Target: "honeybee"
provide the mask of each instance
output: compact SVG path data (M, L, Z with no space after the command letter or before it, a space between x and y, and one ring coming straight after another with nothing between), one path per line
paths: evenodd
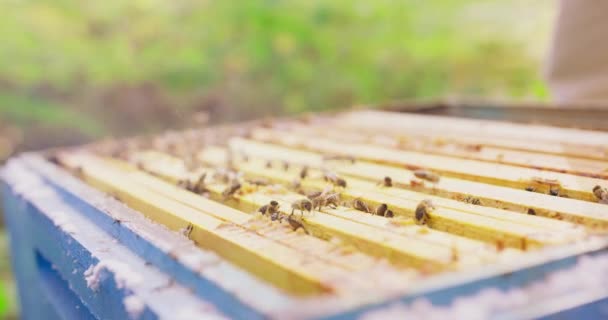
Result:
M385 216L386 213L388 209L388 206L384 203L382 203L376 208L374 214L380 216Z
M470 196L466 196L463 201L466 203L469 203L475 205L481 205L481 201L478 198Z
M326 170L324 172L324 180L328 182L330 182L336 186L342 187L346 187L347 184L345 180L337 175L336 173Z
M198 194L201 194L208 191L205 184L205 181L207 174L205 171L199 178L196 183L192 186L191 191Z
M549 194L553 196L559 196L560 191L559 188L555 187L551 187L549 190Z
M423 187L425 187L424 181L416 179L410 179L410 186L414 188Z
M262 213L262 215L265 215L267 213L269 213L271 215L279 211L280 206L278 202L274 200L273 199L270 203L263 206L258 209L258 212Z
M287 220L291 227L292 227L293 231L297 231L300 227L301 228L306 232L304 233L309 234L307 230L304 226L302 222L298 220L293 217L293 214L292 214L287 217Z
M300 177L300 179L305 179L308 175L308 170L309 170L308 166L304 166L300 171L299 175Z
M389 210L386 211L385 216L385 217L389 218L393 218L394 216L394 215L393 211L389 209Z
M280 212L277 211L277 212L272 213L271 216L271 221L274 221L279 220L279 222L281 222L283 217Z
M414 174L417 178L429 181L430 182L436 183L440 181L440 177L439 175L428 170L423 169L419 169L414 171Z
M265 168L270 169L272 168L272 162L269 160L267 160L265 164Z
M305 210L306 211L311 212L313 208L313 204L309 199L305 198L304 199L300 199L293 202L291 206L292 210L291 214L293 214L295 210L299 210L302 216Z
M222 193L222 195L225 200L233 196L242 186L238 180L234 180L231 185L226 188Z
M323 194L323 192L319 191L314 191L316 192L312 192L306 195L306 196L309 200L313 200L313 199L317 198Z
M192 190L193 189L191 181L187 179L182 179L177 182L177 186L184 189L188 190Z
M193 230L193 226L190 222L186 227L180 230L180 231L185 237L190 238L190 234L191 234Z
M467 144L463 146L465 150L470 151L478 152L481 151L482 147L482 145L480 144Z
M385 187L393 187L392 178L388 176L385 176L383 180L378 184L381 185Z
M338 193L329 193L323 197L323 206L327 206L333 209L335 209L339 206L340 198L340 194Z
M357 198L352 201L352 207L357 210L362 211L366 213L370 213L372 212L368 205L363 201L359 198Z
M498 252L502 252L505 248L505 244L504 240L500 239L498 240L497 240L495 244L496 246L496 251Z
M593 189L593 193L600 203L608 204L608 190L598 185L596 185Z
M527 210L527 214L530 215L536 215L536 213L534 209L530 208Z
M424 225L427 224L430 219L429 211L430 212L432 212L435 208L431 200L427 199L426 199L422 201L421 201L416 208L415 213L415 218L418 224Z
M529 186L524 189L529 192L533 192L537 189L533 188L535 187Z
M306 197L311 201L313 205L313 209L315 209L320 210L322 207L324 203L324 190L323 192L319 191L315 191L307 194Z

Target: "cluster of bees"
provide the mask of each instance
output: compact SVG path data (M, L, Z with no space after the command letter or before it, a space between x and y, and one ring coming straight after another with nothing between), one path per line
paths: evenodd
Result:
M281 221L286 220L294 231L301 229L308 233L302 221L305 212L309 213L315 210L321 210L326 207L333 209L343 206L374 215L388 218L392 218L396 215L384 202L374 208L359 198L346 202L341 201L340 188L347 188L346 180L334 172L326 169L322 169L322 177L324 181L332 184L323 190L306 193L300 188L301 180L309 177L309 166L303 166L298 175L300 180L296 180L290 187L305 197L296 200L291 203L291 213L287 214L282 212L279 202L274 200L258 208L257 212L273 221ZM227 160L228 168L219 169L213 174L213 179L228 184L222 193L224 201L230 199L243 189L242 178L238 171L231 169L233 156L229 156ZM205 196L209 194L206 186L207 174L203 173L194 183L188 180L178 183L179 186L190 191ZM436 208L430 200L424 200L415 208L415 219L418 224L427 224L430 219L429 213ZM434 183L439 182L439 175L427 170L420 169L413 172L417 178ZM354 157L332 156L324 156L324 161L346 161L355 162ZM248 179L247 183L259 186L270 184L266 179ZM383 187L393 187L393 181L391 177L386 176L378 184ZM289 170L289 163L284 161L281 167L285 170ZM272 163L268 160L265 167L272 168ZM241 159L247 162L247 155L241 155ZM299 219L293 215L297 212L301 213Z

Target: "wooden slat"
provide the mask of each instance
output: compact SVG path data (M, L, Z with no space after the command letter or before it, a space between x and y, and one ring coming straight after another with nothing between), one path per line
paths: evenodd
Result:
M540 144L568 145L595 149L600 152L606 152L606 146L608 142L608 133L554 127L538 125L518 124L499 121L470 119L402 113L375 111L360 111L341 114L337 121L341 123L350 124L356 127L361 126L380 128L401 128L413 131L425 132L430 129L434 132L438 132L442 134L475 137L481 136L495 139L510 139L514 141L531 141ZM607 157L605 153L603 158Z
M555 221L542 222L547 219L499 211L495 209L463 204L440 198L433 198L438 208L432 214L431 227L441 230L486 241L494 242L499 241L516 248L526 248L543 244L564 243L583 236L582 230L576 230L572 224ZM362 199L371 205L378 205L385 202L397 214L412 217L416 206L422 199L434 197L403 190L395 190L401 194L387 194L381 191L375 191L373 184L368 183L354 179L348 179L349 186L341 193L344 199ZM264 168L261 163L257 165L252 164L252 160L245 164L233 161L234 165L247 174L255 175L287 183L297 176L297 171L289 175L276 170ZM325 187L325 183L317 179L306 179L301 182L303 186L320 190ZM208 162L213 155L202 152L201 159ZM464 208L470 212L454 210L454 207ZM263 152L267 156L273 156L268 152Z
M193 229L189 237L200 246L214 251L229 261L282 288L297 294L313 294L333 292L347 292L353 289L342 269L320 262L292 249L276 243L238 226L204 214L180 203L157 195L125 179L122 172L113 170L97 161L92 157L76 155L62 155L61 163L73 169L87 182L104 191L110 193L155 221L163 224L173 230L180 230L192 224Z
M424 136L449 142L459 144L475 144L499 148L537 152L600 160L604 160L608 159L608 151L601 145L588 146L580 143L575 142L571 143L551 141L538 141L537 136L523 128L518 130L524 132L528 132L528 139L516 139L498 136L490 136L474 132L468 135L461 133L449 132L441 131L442 124L430 124L424 118L416 124L409 123L409 121L407 126L399 121L394 121L392 112L388 120L382 115L376 114L376 118L371 118L367 117L361 113L352 113L342 117L335 118L336 127L347 128L347 130L390 133L393 134L409 134L417 136ZM586 137L582 137L581 141L587 141ZM559 130L565 130L563 129L552 128Z
M488 206L527 213L530 208L538 215L578 223L594 229L608 229L608 206L592 202L580 201L512 188L448 177L442 177L438 183L428 183L414 186L409 182L415 178L412 170L360 161L354 163L342 162L332 168L338 173L349 176L373 181L377 181L385 176L392 177L395 185L403 188L432 194L457 200L461 200L471 197L478 199L483 206ZM262 158L271 151L275 154L285 154L284 160L294 159L301 164L319 167L324 165L322 157L316 153L290 149L286 150L274 145L255 143L257 153L252 154Z
M431 140L427 137L423 137L399 134L400 135L391 134L366 133L350 130L344 130L325 125L313 125L306 126L294 124L288 127L290 133L312 140L324 137L343 142L372 144L377 146L404 150L417 151L427 153L495 163L500 163L543 170L572 174L601 179L608 179L608 161L593 160L526 151L521 151L495 148L495 147L468 146ZM253 135L256 140L267 141L272 141L276 135L285 133L281 130L260 129L254 131Z
M592 191L595 186L605 184L605 180L570 175L566 174L500 164L495 164L472 160L454 158L409 151L404 151L353 143L337 142L326 139L317 139L313 140L301 139L287 133L276 137L276 142L313 150L318 152L347 155L374 162L409 168L410 169L424 168L432 170L446 176L522 189L533 186L540 192L548 193L550 186L544 183L538 183L538 179L547 181L556 180L560 185L560 193L565 196L588 201L598 201ZM253 141L243 139L232 139L231 144L235 149L244 148L240 146Z
M422 185L412 185L410 181L416 178L411 170L369 163L359 162L351 166L342 166L338 171L342 174L372 181L376 181L378 176L389 176L394 177L394 185L398 187L462 201L471 198L479 200L481 205L497 208L504 208L508 210L527 214L531 208L536 215L585 225L587 227L600 230L608 228L608 205L553 196L545 194L475 182L447 177L442 177L437 184L426 183Z

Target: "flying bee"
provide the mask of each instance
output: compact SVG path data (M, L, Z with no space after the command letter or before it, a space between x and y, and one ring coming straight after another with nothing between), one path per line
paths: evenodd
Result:
M440 179L439 175L428 170L423 169L419 169L414 171L414 175L418 178L421 179L426 180L433 183L438 183Z
M299 175L300 177L300 179L305 179L308 175L308 170L309 170L308 166L304 166L300 171Z
M325 170L324 173L324 180L328 182L330 182L336 186L342 187L346 187L346 181L335 173L327 170Z
M289 162L287 161L283 161L283 169L284 171L288 171L290 166Z
M422 201L421 201L416 208L415 213L415 218L418 224L424 225L427 224L430 219L429 211L430 212L432 212L435 208L431 200L426 199Z
M382 203L376 208L374 214L380 216L385 216L386 213L388 209L388 206L384 203Z
M287 217L287 220L290 225L293 229L293 231L296 231L300 228L302 228L306 234L309 234L307 230L304 226L302 222L298 220L293 217L293 214L292 214Z
M352 201L352 207L357 210L362 211L366 213L370 213L372 212L368 205L363 201L359 198L357 198Z
M262 213L262 215L265 215L267 213L271 215L272 215L278 211L280 207L279 203L277 201L273 200L269 202L270 203L263 206L258 209L258 212Z
M231 185L226 188L222 193L222 195L225 200L233 196L242 186L238 180L234 180Z
M293 214L295 210L299 210L302 216L305 210L306 211L311 212L313 208L313 204L309 199L305 198L304 199L300 199L293 202L291 206L292 210L291 214Z

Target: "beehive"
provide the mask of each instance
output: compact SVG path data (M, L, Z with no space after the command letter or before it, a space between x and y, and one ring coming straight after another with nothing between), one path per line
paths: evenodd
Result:
M78 303L88 316L105 317L96 295L104 295L102 290L128 289L119 305L130 317L167 317L183 308L185 318L200 315L241 318L398 318L424 315L523 318L595 310L589 307L608 293L590 290L586 283L559 282L555 271L573 274L586 273L578 258L587 256L598 261L589 273L602 274L608 222L608 134L573 129L373 111L360 111L337 114L263 121L234 126L185 131L119 141L104 141L92 145L18 157L4 169L5 193L13 226L23 217L18 217L19 199L64 232L64 247L91 240L78 238L83 229L97 229L124 252L103 253L104 246L84 246L89 252L87 259L76 258L72 264L53 249L36 249L37 265L61 265L58 278L68 282L65 302L51 302L53 306ZM109 289L97 278L104 268L115 274ZM175 290L180 298L167 305L164 290ZM147 285L148 280L157 284L163 278L167 285ZM23 180L32 181L26 188L19 185ZM45 189L41 196L31 189ZM35 242L32 247L48 245Z

